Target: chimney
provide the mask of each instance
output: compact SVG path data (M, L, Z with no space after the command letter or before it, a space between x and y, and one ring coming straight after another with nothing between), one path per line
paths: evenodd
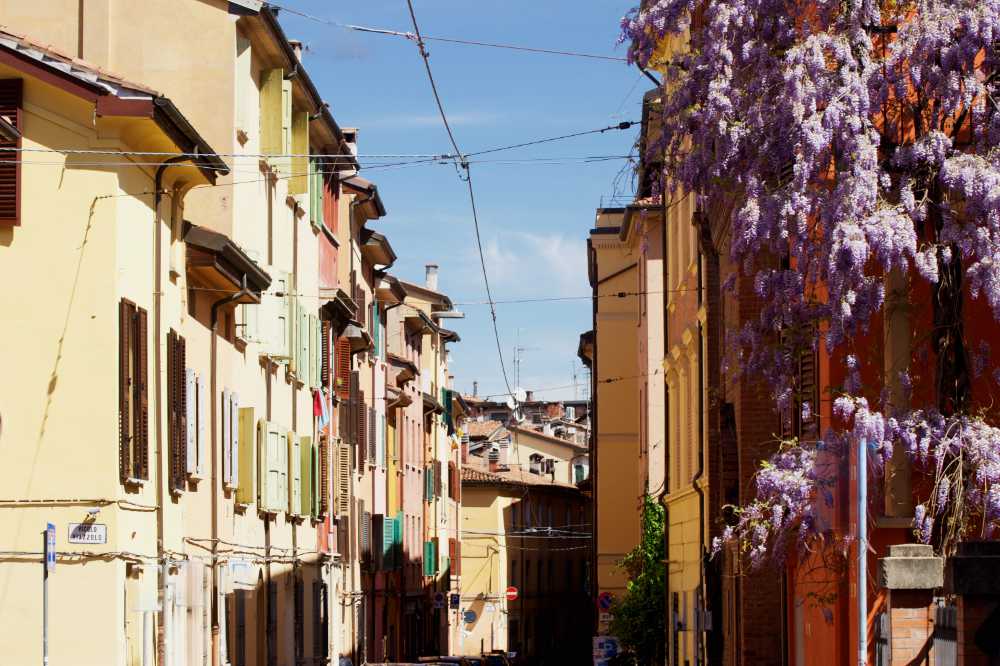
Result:
M303 47L303 43L299 40L288 40L288 42L294 52L297 59L300 63L302 61Z
M528 402L532 402L533 400L533 391L529 390L525 391L525 401Z
M358 153L358 128L346 128L347 127L341 129L344 137L344 141L352 155L356 157Z
M473 384L473 397L478 397L478 381L474 381Z
M439 266L436 264L427 264L425 267L425 284L426 288L433 291L437 291L438 287L438 272Z

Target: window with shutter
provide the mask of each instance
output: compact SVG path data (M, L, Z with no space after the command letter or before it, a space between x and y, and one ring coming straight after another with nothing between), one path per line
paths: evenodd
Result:
M331 368L331 331L332 329L330 321L320 321L320 381L321 387L330 388Z
M239 462L241 437L240 430L240 406L238 393L229 393L229 408L226 415L229 423L229 440L223 442L226 457L229 462L229 474L225 481L229 488L238 488L240 481L240 466Z
M9 151L0 151L0 154L8 156L0 166L0 227L21 225L21 166L20 153ZM23 83L21 79L1 79L0 84L0 116L20 133L22 128ZM0 138L0 148L21 149L21 137L12 140ZM18 159L10 159L11 155Z
M357 445L358 435L359 408L360 394L360 377L358 371L352 371L350 375L349 390L350 394L349 401L349 413L347 435L346 441L353 447ZM355 457L358 457L355 452Z
M382 571L391 571L396 567L396 563L393 557L393 542L396 532L396 519L391 516L384 516L382 519Z
M304 195L310 192L310 162L307 156L309 149L308 125L309 125L308 112L293 111L291 121L291 153L296 155L290 159L290 170L291 176L288 181L288 193L295 195Z
M433 500L434 490L434 467L430 465L425 468L424 482L424 499L429 502Z
M287 499L288 513L292 515L301 515L302 503L302 476L301 439L294 432L287 432L287 453L289 493Z
M349 559L349 545L350 541L349 536L350 529L349 524L349 516L342 515L337 518L336 524L337 536L337 551L341 556L345 560Z
M124 298L119 305L119 425L120 432L119 449L119 472L122 483L134 483L148 478L148 363L147 344L148 328L146 311Z
M366 461L367 451L368 419L368 408L364 401L365 399L365 392L359 390L358 395L358 403L356 404L357 424L357 451L359 471L364 469Z
M309 514L313 520L319 519L324 512L321 511L320 503L321 489L320 482L321 472L320 447L315 444L310 447L311 458L310 471L310 509Z
M434 493L436 497L442 497L442 488L443 484L442 477L442 462L439 460L435 460L434 463Z
M281 68L263 71L261 75L260 90L260 135L261 151L267 155L277 155L285 153L283 145L282 118L283 113L282 96L282 90L284 73Z
M424 541L423 558L423 576L433 576L436 572L436 556L433 541Z
M315 487L315 483L313 463L313 449L311 437L300 437L299 442L299 449L300 461L299 465L300 477L299 483L300 487L300 500L299 513L303 516L315 516L315 511L313 505L313 494Z
M309 323L309 351L310 375L309 387L316 389L320 388L322 371L321 364L320 334L319 319L314 315L309 315L308 319Z
M366 421L368 429L367 437L368 453L368 459L370 464L376 465L380 465L384 462L378 458L378 443L377 414L373 408L369 407L365 409L367 413Z
M351 350L350 341L344 337L337 337L335 345L335 389L337 397L342 400L348 400L350 396L351 366Z
M170 472L170 488L172 492L177 493L184 491L187 471L188 432L187 423L187 384L185 340L172 329L168 334L167 354L168 374L168 417Z
M360 544L359 545L360 558L362 562L370 562L371 554L371 514L364 510L364 500L359 500L361 511L359 515L360 524L359 533Z
M331 489L330 480L331 458L331 442L329 438L324 436L321 440L319 451L318 505L318 517L322 518L330 514L330 499Z
M456 540L449 538L448 541L448 554L449 562L450 574L457 575L456 566Z
M349 513L350 507L350 476L351 472L350 449L349 445L342 443L338 445L338 452L336 476L337 478L336 495L336 510L338 515L345 516Z
M198 463L198 378L193 368L185 368L184 377L184 395L188 397L184 404L187 423L184 434L184 444L187 448L187 464L185 470L189 476L195 476Z
M393 521L393 535L392 540L393 556L392 560L394 569L401 569L403 565L403 539L405 519L403 511L399 511Z
M258 437L257 432L257 426L254 419L254 409L250 407L238 409L238 463L233 467L237 470L234 479L236 485L236 503L243 505L249 505L255 501L256 492L255 481L259 475L256 466L256 454Z

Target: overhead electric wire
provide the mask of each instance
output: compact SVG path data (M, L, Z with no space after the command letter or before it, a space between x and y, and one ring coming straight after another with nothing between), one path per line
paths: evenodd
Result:
M503 355L496 315L496 308L489 283L481 237L470 166L458 145L446 115L433 75L429 61L429 55L424 45L413 6L412 0L407 0L407 4L416 37L416 43L418 47L439 113L455 152L461 158L461 166L465 172L465 179L468 189L473 219L476 242L487 296L490 306L492 324L498 356L503 378L508 391L513 392L510 383ZM516 395L513 399L516 410L517 400Z
M421 37L419 32L414 33L389 29L350 24L335 21L314 15L276 3L268 2L268 6L314 21L352 31L374 34L402 37L412 41L434 41L446 43L494 48L551 55L558 55L619 62L627 62L626 58L615 56L523 46L446 37L426 36Z

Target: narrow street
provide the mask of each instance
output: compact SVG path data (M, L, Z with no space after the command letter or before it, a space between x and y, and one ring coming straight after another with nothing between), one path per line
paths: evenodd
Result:
M1000 332L1000 0L773 2L769 0L511 0L505 3L405 0L353 3L290 0L0 0L0 270L4 366L0 404L0 664L56 666L580 666L992 666L1000 662Z

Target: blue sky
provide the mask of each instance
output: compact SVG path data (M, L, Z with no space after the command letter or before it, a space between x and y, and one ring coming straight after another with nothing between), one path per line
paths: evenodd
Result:
M649 83L625 63L430 42L428 48L435 79L460 146L466 152L602 127L625 120L639 120L641 98ZM588 163L492 163L472 166L488 271L495 300L583 296L590 294L586 273L585 240L597 207L614 192L613 183L625 160L611 160ZM358 126L360 154L450 154L449 140L440 122L416 45L404 38L352 32L283 12L278 15L289 37L305 42L305 64L341 127ZM458 303L486 300L466 188L451 165L434 164L392 169L373 169L361 173L378 184L389 215L372 225L387 235L399 258L392 272L403 279L422 282L426 262L440 264L440 288ZM618 20L631 5L630 0L513 0L473 3L462 0L415 0L414 4L423 34L619 56L624 50L615 48ZM579 334L591 327L591 301L582 299L536 304L498 304L498 325L509 372L517 336L524 347L520 385L531 390L571 384ZM480 395L505 392L487 306L460 305L467 318L449 323L463 338L452 350L456 388L469 393L478 380ZM323 0L277 0L277 4L333 21L407 31L411 28L405 0L373 0L352 3ZM639 130L634 128L500 153L490 157L502 159L627 155ZM573 388L538 393L547 398L573 398ZM623 178L623 188L629 192L630 177Z

